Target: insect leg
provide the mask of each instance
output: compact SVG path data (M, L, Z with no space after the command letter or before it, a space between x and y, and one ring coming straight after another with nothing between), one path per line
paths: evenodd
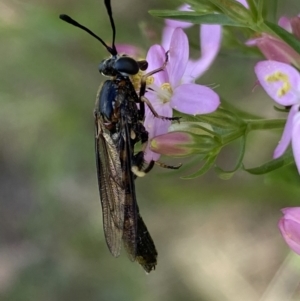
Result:
M155 165L156 164L161 167L163 168L172 169L179 169L182 165L181 163L177 165L173 166L175 165L168 165L164 163L159 161L155 161Z
M159 118L163 120L168 120L177 121L179 124L179 121L181 117L170 117L162 116L157 113L153 107L151 103L145 96L141 96L141 98L140 98L142 103L146 103L149 108L154 116L157 118Z
M132 167L131 169L135 176L140 177L142 177L152 169L154 165L154 161L151 161L145 169L143 169L145 163L144 156L144 152L148 142L148 133L145 129L142 123L138 123L135 128L135 132L139 133L139 140L141 141L142 145L142 151L140 151L132 157Z
M159 72L164 70L168 62L168 50L165 54L165 61L162 66L142 76L141 81L141 85L139 95L140 98L145 95L146 91L146 82L147 78Z
M175 120L179 122L180 117L167 117L159 115L158 114L153 107L149 100L144 96L146 92L146 84L147 78L159 72L164 70L168 62L168 52L166 52L165 55L165 60L162 66L142 76L141 81L141 85L139 94L140 106L140 116L144 117L145 111L144 103L146 103L149 108L154 116L161 119L166 120Z
M143 169L145 162L144 157L144 153L143 151L139 151L133 158L132 171L136 177L142 177L146 174L151 171L154 166L155 162L156 161L151 160L147 167ZM178 169L180 167L179 165ZM175 168L174 168L172 169L177 169Z

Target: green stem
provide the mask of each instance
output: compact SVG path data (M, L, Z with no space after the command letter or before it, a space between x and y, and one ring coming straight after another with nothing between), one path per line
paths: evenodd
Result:
M257 130L276 129L282 129L284 126L286 122L286 119L274 119L268 120L270 119L264 119L254 120L248 119L250 120L244 120L247 124L247 130L250 131Z

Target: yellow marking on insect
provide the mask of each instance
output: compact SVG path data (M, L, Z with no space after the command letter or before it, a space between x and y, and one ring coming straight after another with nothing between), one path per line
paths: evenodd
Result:
M279 71L277 71L272 74L265 77L265 80L270 83L279 82L283 83L282 84L282 86L278 89L277 94L278 97L280 97L284 96L291 90L292 86L289 80L289 76Z
M135 175L139 177L143 177L145 176L145 172L143 170L139 170L137 166L133 166L132 165L131 170Z
M135 91L138 91L140 89L141 77L143 76L143 72L141 71L140 70L137 74L130 76L131 81L134 87Z
M136 134L132 129L130 135L130 136L133 141L136 137Z
M142 77L145 75L143 71L139 70L139 72L137 74L130 76L131 81L134 87L135 91L139 91L141 84ZM152 76L150 76L146 78L146 85L148 86L154 82L154 77Z

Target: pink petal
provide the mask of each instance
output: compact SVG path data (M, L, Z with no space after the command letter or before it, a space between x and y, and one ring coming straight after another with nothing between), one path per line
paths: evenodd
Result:
M162 134L168 133L168 129L171 124L171 121L167 120L163 120L155 117L149 109L150 108L146 107L146 114L144 125L149 134L148 139L150 141L152 138ZM172 117L172 111L171 107L167 104L163 105L159 104L159 102L152 103L152 104L157 113L162 116L168 117ZM150 144L149 142L145 151L145 155L144 157L145 161L149 162L152 160L156 161L160 158L160 154L154 152L149 148Z
M278 146L275 149L273 154L273 158L275 159L281 156L286 150L289 145L290 142L292 137L293 123L294 116L297 114L298 110L298 106L293 106L290 111L288 115L285 127L280 141L279 142Z
M279 220L278 226L284 239L290 248L295 252L300 255L300 225L299 223L289 219L287 219L283 217Z
M293 220L294 221L300 223L300 207L288 207L281 209L281 210L284 215L284 218L287 219Z
M252 38L248 40L245 42L245 45L250 46L256 46L257 44L257 40L260 38Z
M298 53L291 47L286 43L280 39L272 36L268 34L263 33L260 37L246 41L246 45L251 46L257 46L266 58L270 60L281 62L294 65L294 66L299 67L300 65L300 54Z
M298 111L295 115L293 119L292 139L292 145L293 153L296 165L299 173L300 173L300 141L299 137L300 129L300 115L299 108L298 106Z
M217 55L219 51L221 43L222 35L222 27L219 25L205 25L205 24L201 26L200 34L201 52L201 57L197 60L189 60L184 76L183 82L192 82L203 74L210 66Z
M283 17L280 18L278 22L278 25L285 29L287 31L291 33L292 33L292 28L291 23L288 17L283 16Z
M164 49L169 50L172 36L175 29L173 28L175 27L165 26L162 33L162 40L161 44Z
M290 23L291 21L292 32L297 39L299 40L300 38L300 17L298 14L298 16L291 18Z
M200 114L205 114L210 113L216 110L220 104L220 100L218 94L208 87L196 84L182 84L173 91L173 95L171 101L171 106L175 109L183 113L195 115Z
M184 73L185 69L187 65L189 54L189 46L187 36L181 28L176 28L173 33L170 46L169 57L169 62L167 66L167 70L169 75L169 82L173 88L180 84L180 81Z
M192 153L190 147L194 146L193 136L191 134L183 132L170 132L165 134L154 137L152 141L150 146L152 150L159 153L160 154L171 156L177 156L175 157L182 156L186 156Z
M165 51L163 47L159 45L154 45L152 46L151 46L147 54L147 55L146 59L148 63L148 67L147 72L149 72L161 67L164 64L165 60ZM154 75L154 80L155 78L154 84L158 86L159 86L164 83L169 81L167 72L160 71Z
M129 56L131 56L135 58L137 58L144 52L141 49L133 45L127 44L116 44L116 47L119 54L125 54Z
M236 0L246 8L248 9L249 7L247 1L248 0Z
M160 154L155 152L151 150L149 146L150 146L150 142L148 142L148 144L146 148L144 156L144 160L148 163L150 163L152 161L158 161L161 155Z
M193 24L189 22L179 21L170 19L166 19L165 22L167 26L175 28L179 27L182 28L188 28L192 26ZM188 4L184 4L179 7L178 8L179 11L193 11Z
M255 67L255 72L260 83L270 97L274 99L278 103L282 105L287 106L295 104L299 102L299 98L300 84L300 75L296 69L286 64L280 62L272 61L262 61L257 63Z

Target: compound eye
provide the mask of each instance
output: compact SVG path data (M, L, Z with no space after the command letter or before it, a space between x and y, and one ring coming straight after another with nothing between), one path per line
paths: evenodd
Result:
M139 65L137 61L130 57L120 57L115 63L114 67L118 72L130 75L134 75L138 73L140 68L139 69Z
M141 71L145 71L148 67L148 62L146 60L142 60L137 62L139 66L139 68Z
M106 65L106 60L105 59L101 61L98 66L98 69L100 73L103 73L104 69L105 70L107 63Z

